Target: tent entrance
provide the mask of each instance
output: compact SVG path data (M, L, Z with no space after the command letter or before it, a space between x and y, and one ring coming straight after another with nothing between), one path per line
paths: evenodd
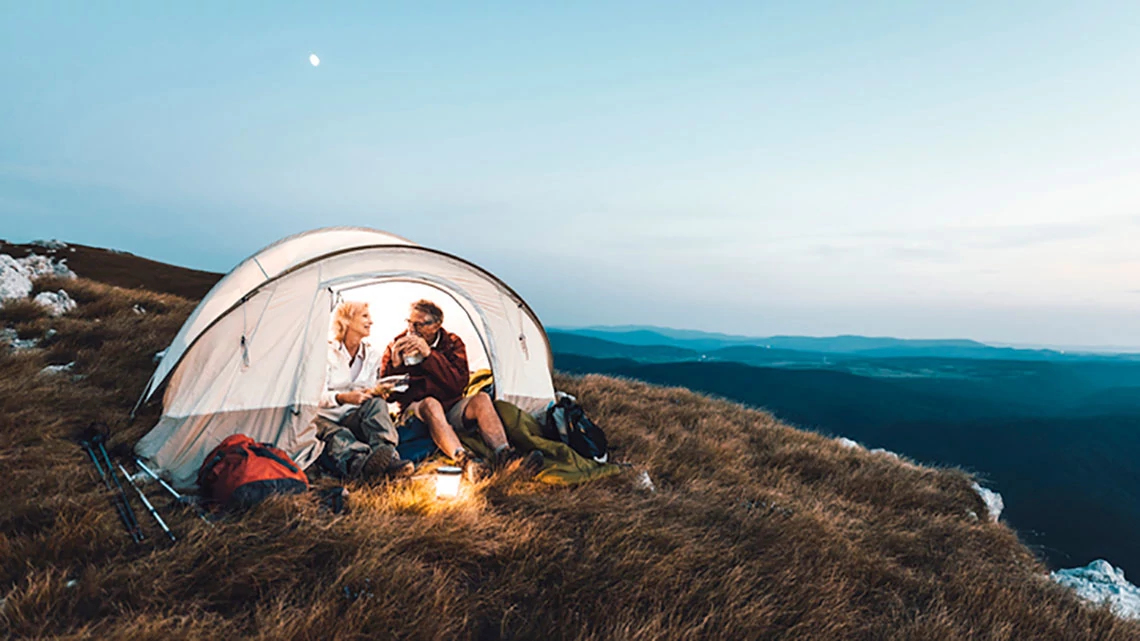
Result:
M421 299L430 300L440 307L444 316L443 329L459 336L466 346L469 373L487 368L497 375L493 340L481 311L475 303L455 288L433 279L402 275L387 277L373 277L332 288L332 310L342 301L356 301L368 303L373 323L369 340L375 349L384 349L393 338L406 329L409 310L412 303ZM332 332L332 315L330 311L330 337Z

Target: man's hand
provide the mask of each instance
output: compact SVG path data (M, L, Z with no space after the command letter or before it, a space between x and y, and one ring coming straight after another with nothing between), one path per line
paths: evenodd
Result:
M402 360L403 355L409 351L411 335L407 335L395 341L392 347L393 356L397 361Z
M407 337L409 340L408 345L411 350L417 352L422 356L426 358L431 352L431 348L423 337L416 335L411 335Z
M355 390L353 391L343 392L336 394L336 401L340 404L351 404L358 405L362 404L374 396L367 390Z

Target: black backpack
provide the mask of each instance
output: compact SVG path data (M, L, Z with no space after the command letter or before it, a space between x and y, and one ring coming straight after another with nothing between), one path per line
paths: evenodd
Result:
M608 458L607 440L603 430L587 417L583 408L570 395L563 395L547 409L543 426L543 436L548 439L565 443L580 455L600 463L605 463Z

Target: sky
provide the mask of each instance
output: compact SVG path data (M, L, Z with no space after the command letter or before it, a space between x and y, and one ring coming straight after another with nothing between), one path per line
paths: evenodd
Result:
M646 324L746 334L867 335L1070 346L1140 346L1140 37L1140 2L788 3L335 3L0 2L0 237L17 243L45 237L114 248L190 267L224 272L274 239L321 226L360 225L382 229L477 262L517 289L547 325Z

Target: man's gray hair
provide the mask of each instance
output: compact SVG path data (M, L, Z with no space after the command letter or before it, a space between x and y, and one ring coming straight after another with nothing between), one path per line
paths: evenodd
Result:
M434 321L438 323L442 322L444 318L441 308L432 301L425 299L421 299L411 304L412 309L427 315L431 316Z

